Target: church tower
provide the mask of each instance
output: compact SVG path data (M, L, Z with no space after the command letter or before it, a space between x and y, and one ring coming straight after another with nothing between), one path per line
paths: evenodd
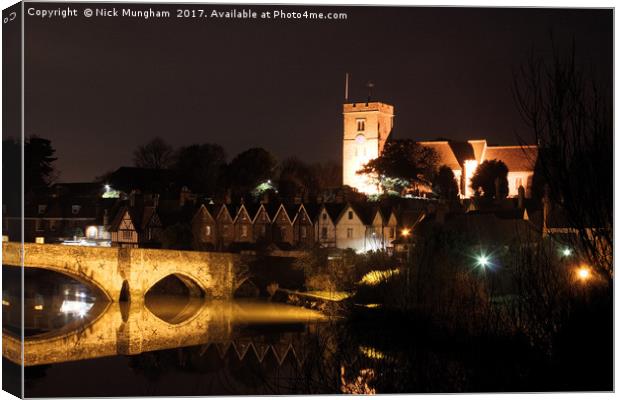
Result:
M378 157L382 151L385 143L393 127L394 107L388 104L379 102L364 102L360 103L344 103L343 108L344 123L343 150L343 184L350 186L366 194L379 194L379 188L372 182L368 176L356 174L367 162Z

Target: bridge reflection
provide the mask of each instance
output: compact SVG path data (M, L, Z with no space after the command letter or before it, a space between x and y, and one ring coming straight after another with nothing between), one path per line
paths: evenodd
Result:
M281 304L217 301L200 300L199 305L192 301L170 318L162 319L149 309L144 302L118 303L106 303L104 309L97 314L87 317L79 327L69 325L61 329L24 338L24 366L41 365L119 355L134 355L146 352L192 346L202 345L205 350L214 345L222 358L232 352L242 361L251 352L261 361L271 351L278 362L282 363L287 356L292 355L300 362L303 358L303 339L294 334L282 334L277 342L241 337L238 327L245 324L296 323L310 323L324 320L324 315L314 311ZM4 357L17 364L21 364L21 346L18 338L3 330L2 348Z

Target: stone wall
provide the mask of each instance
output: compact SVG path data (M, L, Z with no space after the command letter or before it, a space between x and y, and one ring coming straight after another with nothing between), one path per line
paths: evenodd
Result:
M112 301L119 300L124 283L127 287L132 300L141 300L146 292L160 280L170 275L176 275L183 280L189 279L204 291L208 297L219 298L229 298L233 295L235 274L243 264L239 255L228 253L203 252L168 250L90 247L24 243L24 267L38 267L59 272L96 287L100 290ZM21 243L4 242L3 247L3 265L20 266Z

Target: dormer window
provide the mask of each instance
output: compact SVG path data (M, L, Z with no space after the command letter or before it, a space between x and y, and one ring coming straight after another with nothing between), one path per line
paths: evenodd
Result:
M351 220L353 219L353 213L352 211L348 211L348 219Z
M46 211L47 206L45 205L40 204L39 206L38 204L38 214L44 214Z
M357 131L364 131L365 129L365 119L358 119L356 120L357 126Z
M80 212L81 206L79 205L72 205L72 214L76 215L77 214Z

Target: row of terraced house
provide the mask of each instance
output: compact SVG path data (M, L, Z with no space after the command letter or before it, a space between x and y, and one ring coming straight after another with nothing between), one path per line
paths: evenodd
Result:
M281 250L306 249L316 246L344 248L351 248L359 252L373 250L392 248L392 241L396 239L397 223L396 215L391 209L365 204L303 204L293 205L261 203L257 204L201 204L196 206L192 213L191 223L193 247L202 250L215 250L219 251L251 249L261 246L274 246ZM153 245L158 239L166 218L162 215L158 215L156 208L144 208L139 211L127 206L118 211L109 228L113 246L128 247L139 247Z

